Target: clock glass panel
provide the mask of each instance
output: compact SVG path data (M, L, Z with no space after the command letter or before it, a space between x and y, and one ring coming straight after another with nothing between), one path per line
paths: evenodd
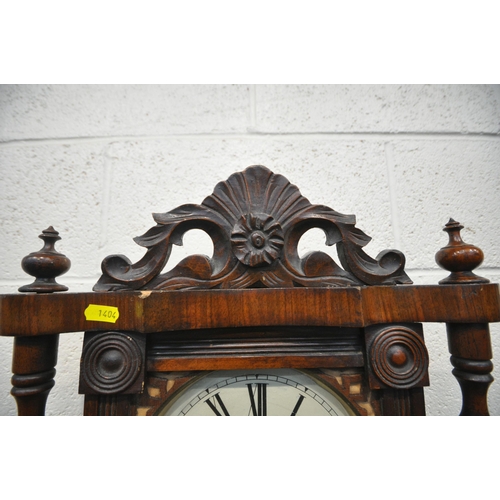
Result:
M235 371L212 372L198 378L162 407L156 414L166 416L346 416L355 414L342 397L319 380L303 372L296 370L243 370Z

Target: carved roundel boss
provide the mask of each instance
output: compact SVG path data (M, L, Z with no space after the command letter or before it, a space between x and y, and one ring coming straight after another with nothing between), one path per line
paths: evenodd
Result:
M136 334L117 332L104 332L96 334L87 332L85 336L81 362L79 393L88 394L97 394L136 393L142 391L144 376L144 340Z
M369 360L371 367L370 384L372 388L378 388L389 387L397 389L408 389L414 387L429 385L428 372L429 356L423 338L422 327L418 324L410 325L396 325L367 328L367 337Z
M280 256L281 250L284 245L283 231L280 225L272 216L265 214L246 214L234 225L231 237L231 241L234 253L240 262L251 267L255 267L269 265Z

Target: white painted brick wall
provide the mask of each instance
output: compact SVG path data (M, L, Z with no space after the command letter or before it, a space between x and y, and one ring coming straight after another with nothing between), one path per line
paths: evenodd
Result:
M357 214L357 226L374 239L365 249L372 257L385 248L398 248L406 254L408 273L416 283L435 283L448 274L437 267L433 255L448 241L441 229L450 216L465 224L464 239L483 248L485 261L478 274L500 282L500 197L500 86L496 85L257 85L124 85L47 85L21 86L1 85L0 90L0 214L1 246L0 293L16 293L18 286L32 281L20 268L21 258L43 246L37 235L52 224L63 236L56 247L73 261L71 270L59 280L75 291L90 290L99 276L101 259L112 253L123 253L136 262L144 253L131 239L153 226L151 212L164 212L185 203L200 203L220 180L253 164L262 164L290 179L312 203L324 204L340 212ZM460 409L459 386L451 374L444 325L431 324L424 330L431 358L431 387L425 390L429 415L456 415ZM81 415L83 398L77 395L81 334L61 335L56 384L48 399L48 415ZM13 415L17 412L10 391L12 339L0 338L0 415ZM174 248L178 259L187 253L211 253L209 238L200 234L187 237L183 248ZM496 381L488 392L492 414L500 416L500 390ZM301 245L304 252L318 247L325 250L323 236L317 232ZM500 327L491 325L495 354L500 351Z

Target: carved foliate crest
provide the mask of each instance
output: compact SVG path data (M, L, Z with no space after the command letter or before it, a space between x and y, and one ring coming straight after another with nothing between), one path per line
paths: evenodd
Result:
M252 166L242 172L236 173L216 186L213 193L199 205L184 205L166 213L153 215L156 225L134 241L148 250L143 258L134 265L123 255L113 255L105 258L102 263L103 275L94 287L94 291L206 288L291 287L321 287L399 284L412 282L404 271L405 257L398 250L386 250L373 259L361 249L372 239L355 227L355 216L341 214L325 206L311 204L285 177L273 173L264 166ZM214 253L212 258L200 255L187 257L168 273L160 274L169 258L173 243L181 246L184 233L192 229L202 229L213 239ZM325 252L314 252L300 259L297 249L300 238L306 231L316 226L325 232L327 246L336 244L341 267Z

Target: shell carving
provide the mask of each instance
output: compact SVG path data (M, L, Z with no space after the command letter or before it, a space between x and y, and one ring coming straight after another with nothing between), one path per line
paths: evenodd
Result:
M134 241L148 250L143 258L135 264L121 254L104 258L102 265L103 275L94 287L95 291L142 289L222 288L321 286L349 286L412 283L404 271L405 256L397 250L385 250L374 260L361 250L371 239L355 226L355 216L338 213L328 207L311 204L284 176L273 173L264 166L252 166L242 172L236 173L216 186L213 193L199 205L184 205L166 213L153 215L156 225ZM183 233L191 229L202 229L213 239L214 253L213 258L197 255L188 257L167 273L160 274L168 260L173 244L181 245ZM314 226L320 228L326 233L327 245L337 245L340 266L324 252L315 252L301 259L298 255L297 246L302 235Z

